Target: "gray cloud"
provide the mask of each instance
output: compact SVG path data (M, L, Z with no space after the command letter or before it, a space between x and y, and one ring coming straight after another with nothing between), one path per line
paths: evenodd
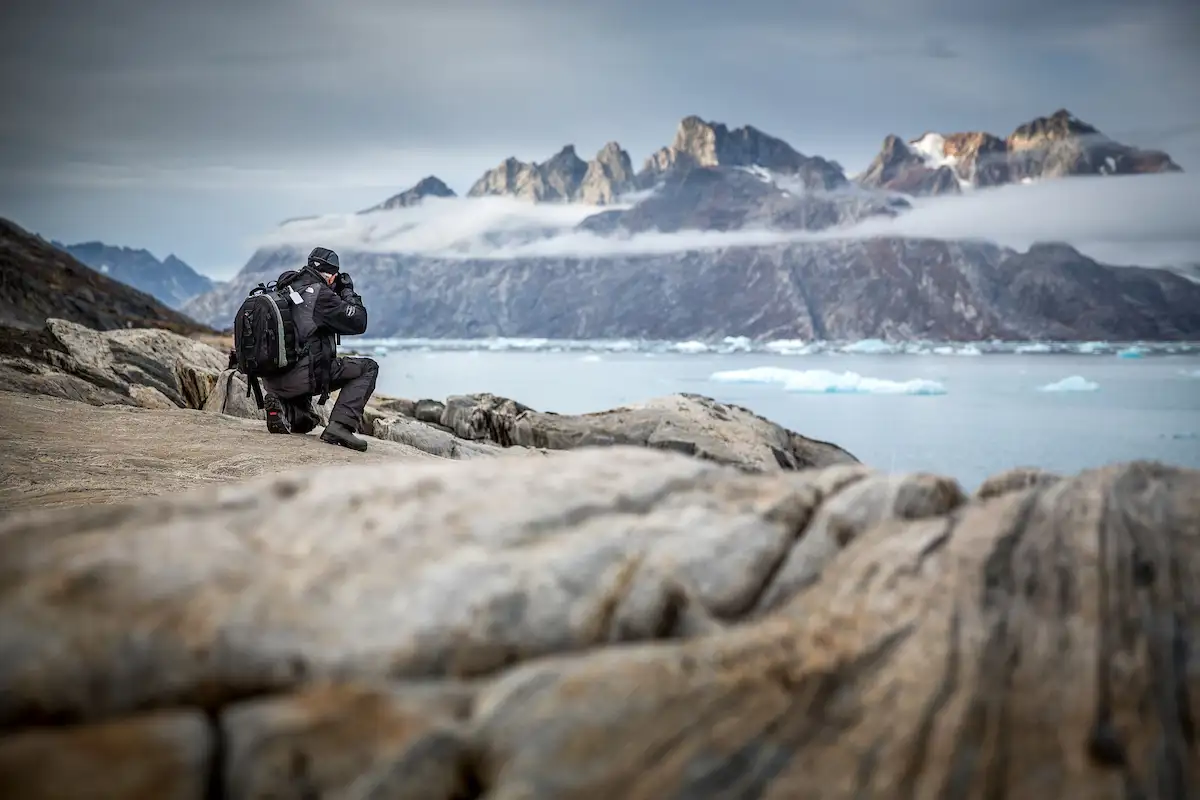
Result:
M1200 262L1200 232L1193 210L1200 205L1200 178L1191 174L1163 174L1113 178L1081 177L975 190L961 196L914 199L914 209L894 218L871 218L850 226L816 232L751 229L727 232L706 231L648 232L622 238L599 236L575 227L588 216L602 209L577 205L533 204L510 198L461 198L425 201L421 206L365 215L335 214L285 225L257 241L260 246L290 245L302 251L318 245L359 252L419 254L441 258L504 259L523 257L599 257L670 253L689 250L867 239L883 236L986 240L1023 250L1037 242L1062 241L1099 260L1119 265L1170 266ZM495 244L505 238L518 244Z
M984 129L1003 134L1030 118L1064 106L1118 139L1168 150L1187 168L1200 169L1200 46L1199 5L1185 0L1062 0L972 4L945 0L747 0L738 4L678 0L565 3L548 0L422 0L418 1L216 0L190 4L127 0L83 4L69 0L14 0L0 14L5 30L18 31L0 52L6 114L0 120L0 213L50 235L71 239L98 237L171 250L209 270L225 270L246 256L244 240L285 216L359 208L434 172L462 192L479 173L508 155L540 160L570 141L585 154L616 138L639 161L671 138L677 120L692 113L736 125L748 123L785 138L802 151L833 157L852 171L863 168L888 132L911 137L927 130Z

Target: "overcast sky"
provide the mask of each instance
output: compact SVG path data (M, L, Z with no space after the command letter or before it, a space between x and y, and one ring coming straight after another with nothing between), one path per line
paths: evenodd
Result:
M749 123L785 139L801 152L834 158L852 173L864 168L889 132L911 139L926 131L987 130L1003 136L1021 123L1064 107L1125 143L1167 150L1186 171L1200 171L1200 7L1196 0L744 0L394 0L205 0L187 4L154 0L9 0L0 11L3 115L0 119L0 214L49 238L146 247L161 258L170 252L217 278L233 274L250 255L250 240L292 215L358 210L435 173L462 194L481 173L509 156L541 161L569 142L587 159L608 140L620 141L638 165L654 149L670 142L679 119L691 113L735 126Z

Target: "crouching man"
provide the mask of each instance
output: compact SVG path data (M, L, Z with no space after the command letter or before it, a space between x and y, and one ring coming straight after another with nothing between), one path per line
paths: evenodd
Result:
M320 424L320 418L312 407L312 397L318 394L323 405L330 392L341 390L320 440L360 451L367 451L367 442L357 436L365 407L375 389L379 365L371 358L337 357L337 335L361 335L367 330L367 312L348 274L340 271L339 258L333 250L317 247L312 250L305 266L287 284L302 300L291 310L300 356L289 372L263 379L263 405L270 433L308 433Z

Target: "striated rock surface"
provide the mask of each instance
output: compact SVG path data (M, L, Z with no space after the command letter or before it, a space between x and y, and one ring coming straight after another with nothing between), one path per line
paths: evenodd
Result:
M1114 141L1089 124L1078 119L1067 110L1062 109L1047 117L1039 117L1020 126L1004 139L983 131L946 134L927 132L921 137L906 143L893 134L886 137L880 153L864 173L855 180L862 186L900 192L911 195L955 194L965 189L1080 175L1124 175L1182 171L1165 152L1134 148Z
M0 390L47 395L94 404L118 404L156 408L175 407L200 409L205 406L226 363L226 356L210 345L162 329L144 328L97 331L60 319L49 319L41 332L0 327Z
M457 798L813 797L817 800L976 795L1015 800L1030 798L1187 797L1200 790L1193 721L1200 715L1200 674L1189 664L1200 623L1200 472L1150 463L1121 464L975 501L938 476L886 476L852 464L802 472L755 474L643 448L603 448L538 459L329 468L125 505L44 511L0 520L0 778L24 797L49 797L59 787L96 786L103 797L181 796L302 796Z
M538 412L515 401L489 394L451 396L444 404L426 400L412 410L411 417L435 424L463 440L491 442L506 447L516 446L552 450L567 450L596 446L630 445L672 451L752 471L792 470L858 463L856 458L836 445L807 438L740 407L695 394L672 395L596 413L572 415Z
M533 664L501 679L476 701L474 722L489 797L793 797L834 798L951 796L1095 798L1189 796L1200 789L1193 721L1200 712L1200 678L1186 655L1200 630L1200 473L1150 464L1131 464L1083 474L1050 487L1011 494L917 523L889 522L868 532L826 565L820 580L776 616L751 627L685 642Z
M423 200L429 197L442 198L452 198L458 195L440 179L435 176L427 176L412 187L389 198L381 203L358 213L363 214L371 213L376 211L391 210L419 205Z
M0 326L40 329L47 318L59 318L100 330L130 327L159 328L184 333L211 332L208 327L168 307L151 295L113 279L87 266L67 252L5 219L0 219Z

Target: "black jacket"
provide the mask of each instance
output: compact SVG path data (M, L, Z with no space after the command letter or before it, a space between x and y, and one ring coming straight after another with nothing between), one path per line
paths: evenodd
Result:
M307 266L293 274L285 273L279 277L284 292L292 292L301 299L292 306L292 317L296 330L298 346L303 353L293 368L283 376L265 382L270 390L287 395L296 394L302 385L307 385L307 391L325 397L328 393L330 366L336 356L338 335L361 335L367 330L368 316L361 297L350 288L336 293L326 282L322 274Z

